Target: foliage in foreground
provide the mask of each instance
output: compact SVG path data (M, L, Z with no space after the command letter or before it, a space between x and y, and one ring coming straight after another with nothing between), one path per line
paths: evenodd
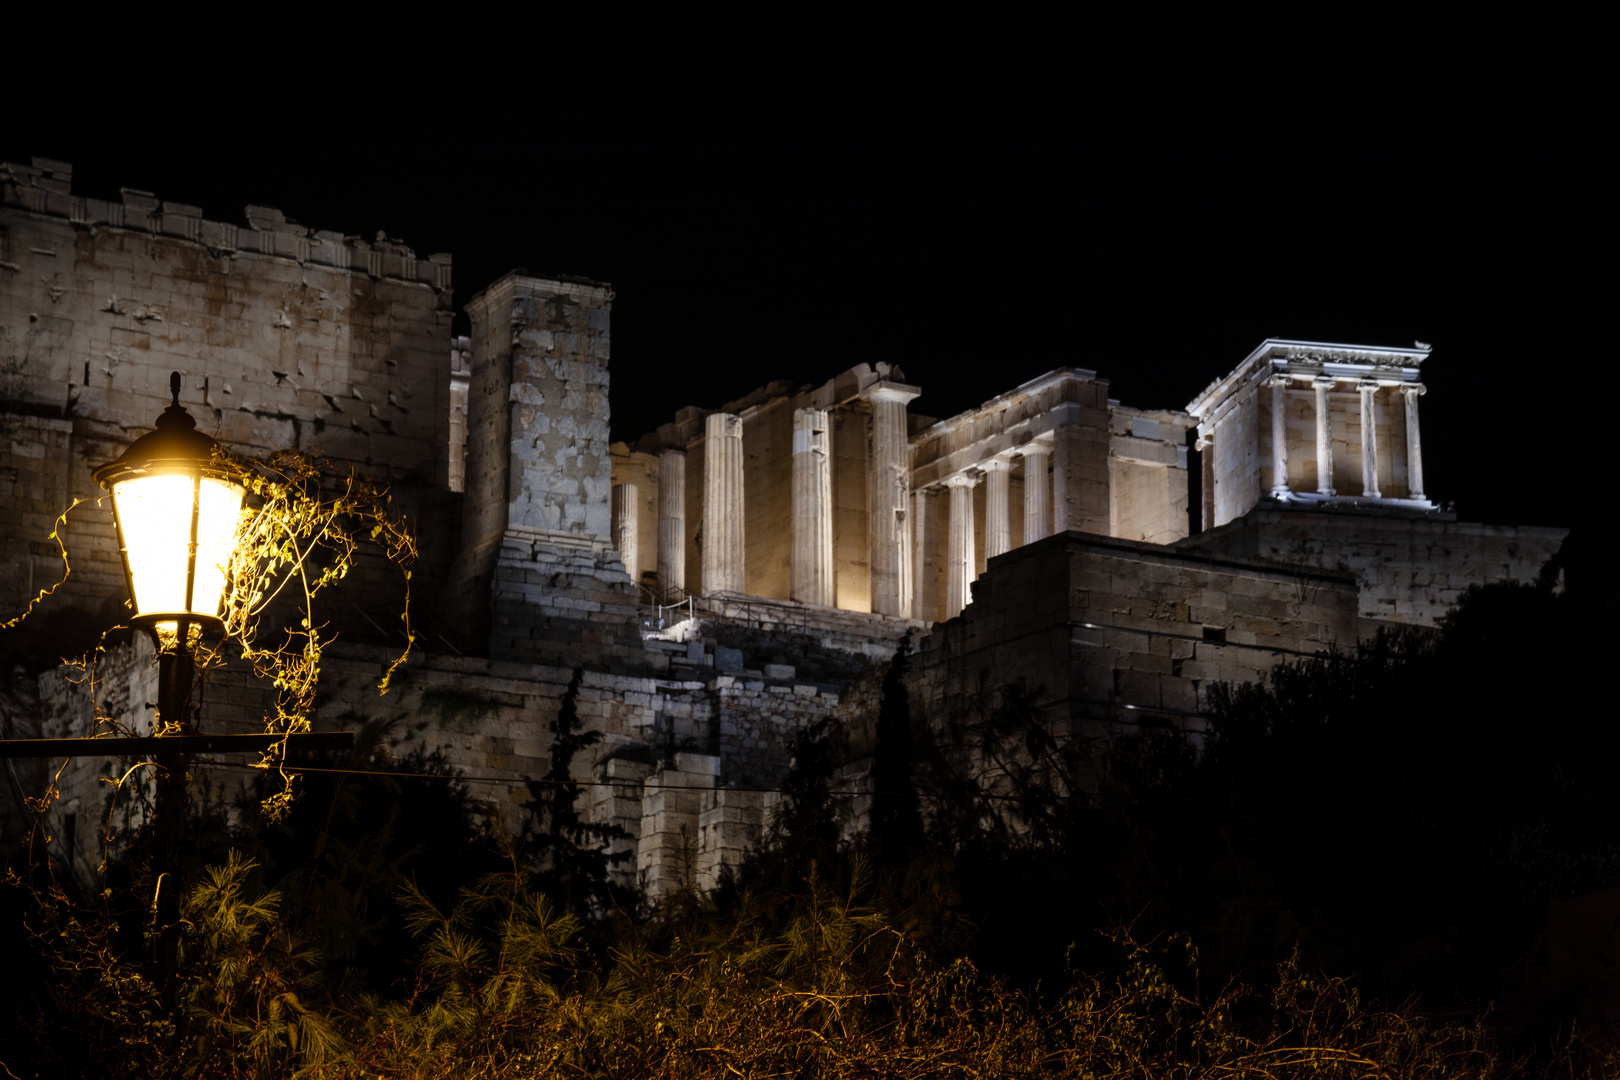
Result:
M644 927L621 923L606 954L583 948L579 923L532 889L520 862L480 879L446 911L414 888L399 897L420 944L418 981L407 998L387 1001L368 996L322 1002L313 957L290 932L274 893L249 894L249 864L232 857L188 896L184 973L176 1009L166 1013L147 974L91 925L68 917L34 929L49 936L57 1001L75 1039L39 1067L113 1075L255 1077L506 1077L1029 1076L1121 1078L1205 1075L1359 1077L1527 1076L1526 1063L1500 1050L1484 1017L1454 1024L1423 1016L1414 1006L1371 1007L1346 980L1314 976L1291 958L1267 985L1198 990L1196 950L1182 938L1149 947L1118 934L1118 975L1075 975L1067 992L1048 1004L980 972L966 959L936 963L869 902L873 877L858 858L839 882L813 872L792 892L747 897L728 915L687 900ZM1613 1074L1620 1057L1574 1031L1537 1071L1561 1076Z

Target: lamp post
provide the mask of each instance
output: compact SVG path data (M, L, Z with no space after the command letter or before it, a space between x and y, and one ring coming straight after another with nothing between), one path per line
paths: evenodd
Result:
M288 749L352 749L353 732L284 734L200 735L194 731L191 692L196 678L195 649L205 633L225 633L220 613L245 490L222 470L214 440L201 432L179 401L181 378L177 371L169 377L173 402L158 419L155 430L136 440L118 459L94 471L94 480L112 496L115 527L135 625L150 634L158 647L159 697L151 737L0 740L0 757L153 756L159 766L153 828L159 966L171 975L177 942L179 890L168 878L176 870L186 805L186 768L192 753L255 751L279 744Z
M136 625L151 635L158 651L158 705L152 733L158 740L153 863L162 924L174 922L161 916L177 912L177 890L164 887L164 878L175 870L185 814L187 755L171 737L193 735L190 697L195 678L195 647L207 630L223 631L220 609L245 490L221 471L215 440L196 430L195 421L179 402L181 378L177 371L170 376L172 403L157 420L155 430L136 440L119 458L95 471L94 480L112 496L116 534Z

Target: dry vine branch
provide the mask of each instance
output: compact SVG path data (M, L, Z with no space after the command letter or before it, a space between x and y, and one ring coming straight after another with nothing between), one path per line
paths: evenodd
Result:
M410 619L410 568L418 554L414 536L403 517L390 515L391 496L387 486L357 473L352 466L342 470L300 450L279 451L262 463L220 449L216 460L230 478L245 487L253 511L243 515L227 577L223 616L227 633L259 676L270 679L277 692L275 711L264 718L266 731L283 735L309 731L324 648L335 638L315 616L316 596L350 574L360 545L367 540L381 547L386 558L401 569L405 591L402 617L405 646L379 680L378 692L386 694L393 676L408 658L415 636ZM272 820L286 813L297 776L285 767L284 743L265 750L259 767L276 771L281 785L262 802ZM265 618L277 598L290 590L298 618L280 628L280 641L265 632ZM199 672L222 662L217 644L199 663Z

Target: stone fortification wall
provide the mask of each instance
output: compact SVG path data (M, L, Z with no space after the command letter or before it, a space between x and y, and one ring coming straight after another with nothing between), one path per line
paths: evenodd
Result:
M1050 538L998 557L974 586L974 601L958 618L934 628L913 664L913 702L943 723L973 705L976 694L1023 681L1051 719L1097 735L1150 718L1195 723L1210 683L1257 681L1279 660L1354 643L1357 630L1355 583L1349 574L1312 568L1263 570L1241 561L1071 533Z
M636 676L586 670L575 706L582 726L603 733L602 742L572 764L582 786L581 809L594 820L619 825L630 837L617 846L631 855L619 870L626 885L639 879L658 895L702 872L711 885L722 862L734 863L761 837L765 794L779 787L796 733L835 714L844 682L806 679L790 664L743 665L741 650L717 644L712 641L664 642L665 674ZM384 731L384 747L398 758L418 748L443 751L446 762L464 776L473 794L518 828L529 798L527 783L551 768L552 724L573 668L419 652L399 673L389 695L378 695L375 684L394 655L376 646L337 644L327 651L316 730L356 730L369 722ZM150 646L144 637L113 646L101 660L93 687L71 668L52 671L39 678L39 730L17 733L38 737L86 736L94 732L95 709L142 733L149 728L157 675ZM76 870L89 872L100 860L100 839L109 811L114 761L77 758L64 773L55 829L73 850ZM256 732L273 703L273 688L235 659L204 684L199 727L206 732ZM238 762L195 763L199 794L233 807L255 776ZM117 805L114 826L122 831L143 821L136 799L127 792ZM794 651L793 635L778 634L778 646L765 645L772 632L756 626L754 643L769 658ZM37 767L25 776L31 793L43 785Z
M379 236L375 243L301 226L271 208L248 207L246 227L203 220L200 210L127 189L120 204L72 195L70 166L41 162L34 166L0 165L0 220L5 254L0 257L0 339L8 399L27 408L112 425L129 437L149 427L169 401L169 372L184 374L182 402L196 414L200 428L227 444L258 454L282 447L320 448L330 456L362 463L391 477L444 484L448 473L450 304L450 256L419 258L403 244Z
M1391 511L1383 513L1260 507L1237 521L1184 540L1180 548L1265 563L1342 568L1356 575L1361 618L1408 625L1434 626L1470 586L1500 581L1531 583L1563 542L1567 529L1528 526L1498 526L1454 521L1449 515ZM1369 636L1377 626L1363 625L1362 636Z

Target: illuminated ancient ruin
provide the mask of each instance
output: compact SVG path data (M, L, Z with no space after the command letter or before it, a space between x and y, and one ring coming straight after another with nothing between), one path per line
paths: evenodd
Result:
M1432 625L1471 583L1532 580L1562 540L1563 530L1464 524L1429 499L1422 478L1418 375L1428 350L1267 341L1183 410L1130 407L1110 398L1105 376L1062 366L952 418L924 417L928 393L893 364L854 367L811 387L771 383L714 408L686 407L653 432L609 434L611 287L509 273L470 300L471 335L453 338L449 255L419 256L402 242L308 228L260 206L232 225L137 190L114 202L74 195L67 164L0 165L0 389L7 435L0 448L0 597L9 613L58 575L52 522L74 497L96 496L89 466L115 457L169 401L168 372L184 372L181 400L210 435L248 454L309 447L386 477L422 535L415 587L422 636L399 692L381 700L365 689L397 641L398 583L381 565L359 567L330 616L342 636L328 668L323 724L389 719L397 747L442 746L493 806L512 812L548 765L548 723L575 668L584 671L578 714L605 737L579 769L594 819L624 826L636 876L656 896L695 876L705 886L760 837L798 730L831 718L844 747L840 789L869 793L872 726L882 676L897 648L909 640L911 701L919 721L944 722L983 688L1023 679L1061 737L1103 736L1147 721L1196 728L1209 685L1261 677L1279 660L1352 644L1386 624ZM85 513L68 519L74 575L51 603L116 621L123 585L109 517ZM89 690L52 672L18 675L12 697L41 703L7 716L14 737L88 734ZM110 650L96 692L103 708L139 728L155 675L139 638ZM202 721L218 730L251 730L268 695L246 672L229 670L208 689ZM63 815L103 813L92 763L65 775ZM1202 490L1201 530L1189 535L1189 487ZM77 856L93 867L94 829L78 830Z

